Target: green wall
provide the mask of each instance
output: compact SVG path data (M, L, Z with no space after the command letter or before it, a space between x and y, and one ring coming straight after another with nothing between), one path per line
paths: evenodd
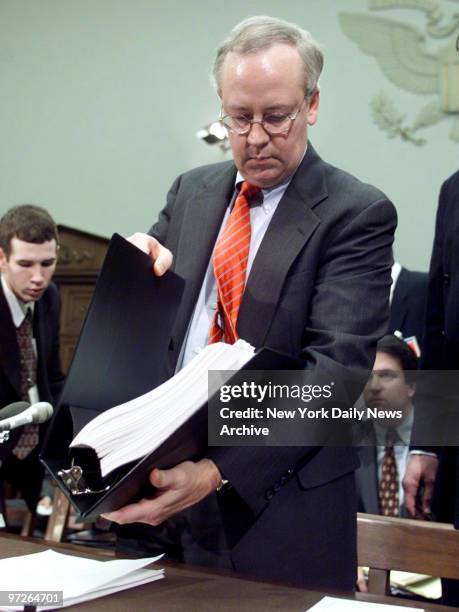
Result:
M400 216L395 256L411 269L427 269L432 242L437 196L441 182L457 167L457 145L449 141L446 121L424 131L428 143L422 147L389 138L373 124L369 102L378 90L385 90L403 111L420 107L428 101L398 88L385 78L373 58L362 54L356 45L343 35L337 17L339 10L368 13L367 0L230 0L195 0L0 0L0 213L16 203L35 202L47 207L59 222L109 237L114 230L124 234L148 228L165 202L166 191L177 174L193 166L229 158L227 154L196 139L196 131L219 115L219 103L209 83L209 69L215 47L234 23L249 15L268 14L295 21L310 30L325 47L326 65L321 83L322 105L318 125L311 130L311 140L323 158L382 188L395 202ZM425 21L412 11L397 11L395 17L422 27Z

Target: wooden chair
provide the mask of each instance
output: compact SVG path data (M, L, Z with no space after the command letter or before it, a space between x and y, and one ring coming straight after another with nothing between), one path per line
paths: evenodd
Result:
M0 502L0 509L5 515L8 525L20 528L20 536L32 536L35 525L35 516L28 510L27 506L18 489L9 482L3 482L0 493L1 497Z
M53 499L53 509L48 521L44 539L48 541L57 542L62 542L64 534L67 527L70 513L70 504L62 491L55 485Z
M6 515L8 525L19 530L20 536L32 536L35 525L35 517L28 509L22 498L10 498L6 500L5 509L5 517Z
M459 531L449 524L407 519L393 518L359 513L357 520L358 565L369 567L368 586L369 592L384 595L390 594L390 570L397 570L459 580Z
M76 522L76 517L72 513L70 503L59 487L54 486L53 507L52 512L48 520L46 530L44 536L44 540L52 542L60 542L64 541L66 535L70 532L74 534L87 531L96 525L100 530L104 529L104 519L100 518L95 522ZM111 536L107 535L106 541L110 540ZM106 520L105 527L109 524ZM114 554L113 551L109 554Z

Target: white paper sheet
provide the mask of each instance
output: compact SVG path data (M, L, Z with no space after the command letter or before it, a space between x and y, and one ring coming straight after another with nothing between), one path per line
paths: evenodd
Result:
M64 606L92 599L164 577L164 569L143 569L148 565L160 559L162 556L130 560L116 560L98 561L72 555L62 554L49 549L40 553L0 559L0 591L63 591ZM22 609L22 606L3 607L0 610L9 610ZM38 606L38 610L49 609L53 606Z
M384 604L380 604L376 603L342 599L331 597L325 597L309 609L308 610L315 612L402 612L424 612L420 609L411 607L402 607Z

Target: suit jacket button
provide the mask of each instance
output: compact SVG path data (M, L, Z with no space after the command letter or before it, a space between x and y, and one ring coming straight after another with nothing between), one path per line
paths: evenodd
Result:
M274 492L277 493L281 488L281 484L278 482L276 482L273 488Z
M443 276L444 284L446 286L448 286L450 281L450 275L447 273L446 272Z
M283 485L287 482L288 478L286 475L283 475L280 479L280 484Z
M265 496L266 500L270 501L274 495L274 493L272 489L268 489L265 494Z

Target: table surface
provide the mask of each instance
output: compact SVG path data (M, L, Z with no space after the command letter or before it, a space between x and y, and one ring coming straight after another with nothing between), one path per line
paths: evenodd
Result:
M205 612L228 611L249 612L275 610L289 612L298 612L307 610L321 599L326 593L313 591L239 577L227 571L198 568L169 562L163 563L159 562L158 567L166 567L166 575L164 579L148 584L77 605L70 608L91 611L111 610L111 612L137 610L152 610L156 612L193 611ZM0 534L0 558L33 553L49 548L62 552L100 559L108 559L106 552L68 544L52 544L31 538L24 538L9 534ZM356 600L391 604L403 607L409 605L431 612L451 612L452 608L438 605L417 602L409 603L393 598L358 593L353 596Z

